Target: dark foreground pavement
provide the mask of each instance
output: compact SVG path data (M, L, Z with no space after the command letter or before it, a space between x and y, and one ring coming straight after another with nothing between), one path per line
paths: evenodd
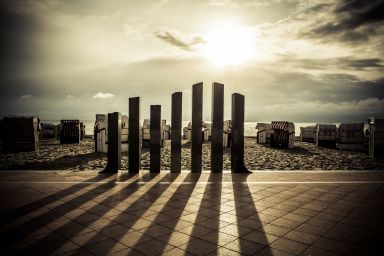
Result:
M92 172L14 171L0 173L1 255L155 255L328 255L384 255L384 172L333 171L327 172L256 172L250 175L216 174L204 173L200 175L187 173L173 174L166 172L156 175L144 172L135 176L124 173L109 175Z

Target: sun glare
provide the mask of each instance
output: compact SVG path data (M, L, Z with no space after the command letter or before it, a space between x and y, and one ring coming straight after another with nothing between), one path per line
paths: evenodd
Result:
M206 43L201 46L201 52L203 56L208 59L215 64L220 66L239 65L244 63L250 59L254 54L254 44L255 39L252 33L246 28L235 26L227 25L223 25L213 30L211 33L210 33L205 36Z

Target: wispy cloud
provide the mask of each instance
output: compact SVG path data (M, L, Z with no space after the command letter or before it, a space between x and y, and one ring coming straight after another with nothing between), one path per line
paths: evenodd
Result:
M205 42L203 38L198 36L193 37L192 39L188 41L182 38L178 35L169 31L162 31L156 33L156 37L157 37L168 43L181 49L189 51L193 51L194 50L193 46L195 46L199 44L203 44Z
M29 94L26 94L19 96L23 99L25 99L33 97L33 95Z
M100 92L96 94L92 97L95 99L110 99L115 97L115 95L110 93L106 93Z
M369 70L377 70L379 71L383 69L383 65L384 61L378 58L367 58L359 59L352 57L346 57L324 58L302 58L298 56L282 55L278 60L282 66L287 66L295 68L301 68L309 70L323 70L327 71L344 70L354 70L358 71Z

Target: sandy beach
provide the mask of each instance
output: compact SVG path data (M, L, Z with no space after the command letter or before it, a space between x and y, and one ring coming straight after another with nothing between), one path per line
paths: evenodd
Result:
M318 148L315 144L295 141L295 149L280 149L272 148L267 145L257 144L255 138L246 137L245 142L245 162L248 169L253 170L384 170L384 160L375 160L369 159L365 153L359 152L341 151L337 149ZM94 152L94 144L93 139L87 138L79 144L74 144L60 145L58 140L44 139L40 141L39 152L29 152L0 154L0 170L6 170L92 170L99 171L103 169L107 162L107 154ZM182 170L190 170L190 144L183 140L182 153ZM162 170L170 170L170 141L166 141L165 146L162 150L161 165ZM203 170L210 170L210 143L203 143ZM142 153L142 169L149 169L149 148L143 148ZM226 148L224 154L224 170L230 170L230 149ZM122 170L127 169L127 153L123 153L122 160Z

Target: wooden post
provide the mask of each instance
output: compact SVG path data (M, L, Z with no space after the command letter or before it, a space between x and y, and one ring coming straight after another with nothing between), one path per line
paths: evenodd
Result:
M108 154L107 152L108 160L106 168L101 172L110 173L117 173L121 166L121 113L117 112L108 114Z
M212 123L211 146L211 171L215 173L221 173L223 170L223 134L224 100L224 85L219 83L214 82L212 86Z
M182 118L182 92L176 92L172 94L172 102L171 125L171 172L176 173L181 173L181 140Z
M203 97L203 83L201 82L193 85L192 100L192 133L191 156L191 169L192 173L201 173L202 169L202 111L203 103L202 105Z
M244 96L235 92L232 96L232 129L231 160L231 171L235 173L249 173L245 166L244 161Z
M161 134L162 130L161 125L161 105L151 105L150 108L150 172L153 173L159 173L160 171L160 166L161 158L160 156L161 152L160 147L161 149Z
M129 98L129 126L128 124L129 129L128 138L129 148L128 169L130 173L138 173L140 169L141 155L141 143L140 120L140 97Z

